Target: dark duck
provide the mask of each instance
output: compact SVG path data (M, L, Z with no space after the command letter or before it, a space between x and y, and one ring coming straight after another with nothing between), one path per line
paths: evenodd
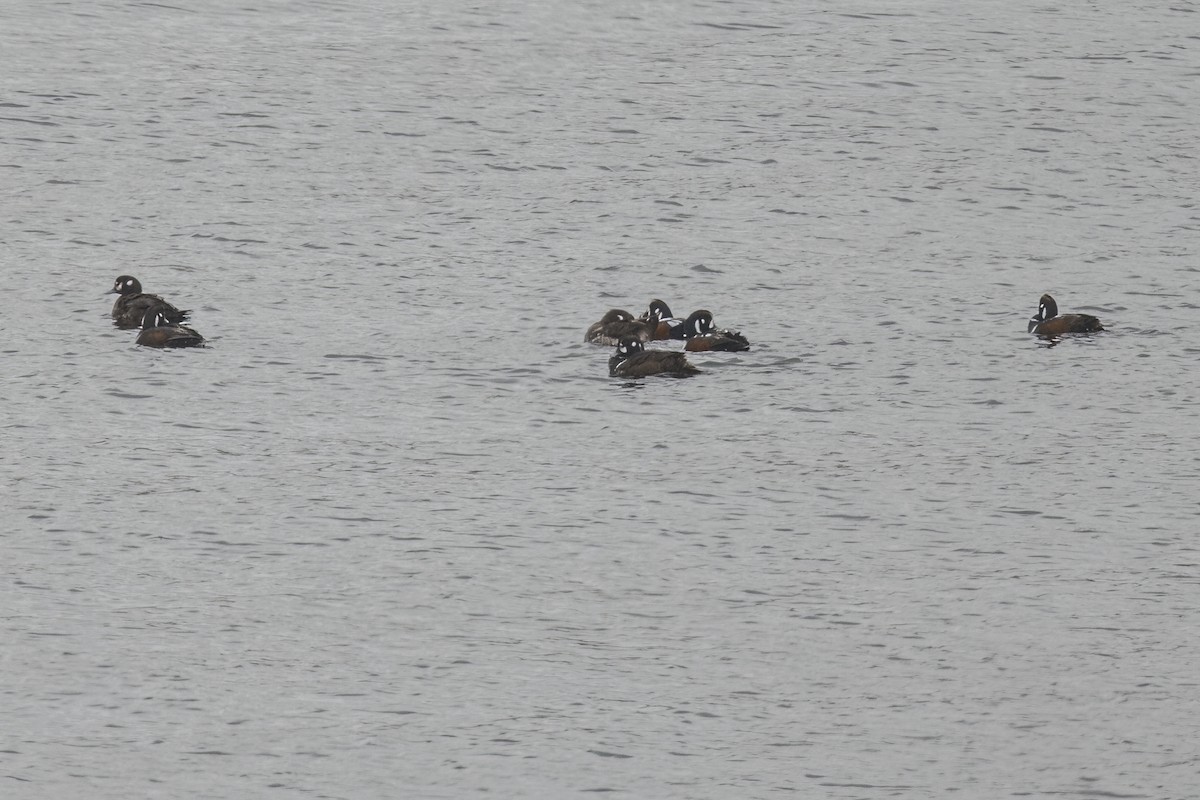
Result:
M701 372L690 363L684 353L680 352L661 350L646 351L642 342L636 338L628 337L621 340L614 355L609 359L609 373L611 377L632 378L639 378L657 375L665 375L673 377L688 377Z
M714 351L736 352L750 350L750 344L747 338L739 332L724 329L715 330L711 312L702 309L692 313L683 325L683 336L687 341L684 350L693 352Z
M611 309L600 320L589 327L585 335L584 342L606 345L615 345L625 338L634 338L641 342L650 341L658 327L658 319L635 320L629 312L619 309Z
M1059 315L1056 301L1047 293L1040 298L1038 312L1029 320L1028 329L1030 333L1045 336L1055 336L1068 333L1091 333L1105 330L1097 317L1086 314L1067 314Z
M652 338L656 340L683 339L684 319L675 318L667 304L659 299L653 299L649 305L649 310L641 315L640 319L645 321L656 315L658 322L658 326Z
M117 277L110 294L120 294L113 306L112 316L117 326L124 329L141 327L148 311L154 309L161 309L170 323L177 324L186 320L191 312L187 310L180 310L157 295L144 293L138 279L127 275Z
M156 348L204 347L205 339L194 329L170 322L168 308L158 307L151 307L144 315L141 331L136 340L136 344Z

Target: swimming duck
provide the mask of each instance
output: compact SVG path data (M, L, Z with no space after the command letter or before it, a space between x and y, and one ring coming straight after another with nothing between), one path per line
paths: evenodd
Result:
M623 338L630 337L635 338L642 342L650 341L658 327L658 319L635 320L629 312L619 309L611 309L600 320L589 327L585 335L585 342L607 345L617 345Z
M674 377L688 377L701 372L689 362L684 353L664 350L654 350L646 351L642 342L634 337L626 337L618 344L615 354L609 359L609 373L611 377L638 378L654 375L668 375Z
M169 319L169 311L161 307L151 307L145 314L142 325L142 330L135 341L139 345L158 348L200 347L204 345L205 339L192 328L172 323Z
M731 352L746 351L750 349L750 344L747 338L739 332L728 330L714 330L712 313L702 309L692 313L683 326L683 334L687 342L684 349L688 351L724 351Z
M1068 333L1091 333L1105 330L1097 317L1086 314L1070 314L1058 315L1057 303L1049 294L1045 294L1040 298L1038 312L1030 320L1028 324L1029 333L1046 336L1053 336Z
M116 278L113 289L108 293L120 295L113 305L112 316L118 327L128 329L142 326L147 311L153 308L161 308L168 321L173 324L181 323L188 318L190 311L181 310L154 294L143 293L141 283L133 276L123 275Z
M641 315L640 319L648 320L651 315L656 315L659 321L657 329L653 336L653 340L683 339L683 326L684 320L674 317L668 305L660 299L653 299L649 305L649 310Z

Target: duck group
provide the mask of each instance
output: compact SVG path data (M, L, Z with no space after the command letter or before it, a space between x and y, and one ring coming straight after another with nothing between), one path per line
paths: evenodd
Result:
M741 352L750 350L750 341L738 331L716 328L712 312L706 309L695 310L685 318L677 318L664 301L656 298L650 301L647 310L638 317L623 309L611 309L586 330L584 342L617 347L609 362L609 373L611 377L639 378L654 375L688 377L701 372L687 360L686 352ZM181 309L157 295L144 292L140 280L128 274L117 277L109 293L118 295L111 312L115 326L124 329L141 329L135 341L139 345L157 348L204 347L206 340L196 330L182 324L190 318L191 310ZM1050 340L1068 334L1090 334L1106 330L1099 319L1091 314L1059 314L1057 303L1050 294L1042 294L1037 311L1028 323L1027 332ZM683 352L660 349L646 349L646 343L684 341Z
M196 330L181 324L190 318L191 310L182 310L157 295L143 292L141 283L137 278L127 275L117 277L109 294L118 294L111 313L115 326L124 329L141 329L135 341L139 345L157 348L178 348L204 346L206 340Z
M648 310L637 317L623 309L611 309L586 330L584 342L617 347L608 363L610 377L639 378L655 375L688 377L701 372L687 360L686 352L742 352L750 349L750 341L739 332L715 327L713 314L706 309L699 309L682 319L674 316L667 304L659 298L649 302ZM1028 322L1028 332L1045 339L1055 340L1065 334L1090 334L1106 330L1099 319L1091 314L1059 314L1057 303L1050 294L1042 294L1037 312ZM647 349L645 345L654 341L684 341L683 352L663 349Z
M696 310L684 319L676 318L666 303L660 299L653 299L645 312L637 318L624 309L611 309L586 330L584 342L617 347L609 361L609 374L613 377L638 378L656 375L687 377L701 372L687 360L685 353L713 351L738 352L751 349L748 339L739 332L715 327L713 314L705 309ZM684 341L683 352L663 349L646 349L645 344L653 341Z

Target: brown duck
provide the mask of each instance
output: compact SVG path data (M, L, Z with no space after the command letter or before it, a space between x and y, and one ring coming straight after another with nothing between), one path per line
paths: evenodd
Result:
M615 345L625 338L634 338L641 342L651 341L658 327L658 318L654 317L644 320L635 320L629 312L619 309L611 309L600 320L589 327L585 335L585 342L606 345Z
M646 351L642 342L635 338L625 337L618 345L615 354L609 359L609 373L611 377L640 378L655 375L666 375L674 377L688 377L701 372L690 363L683 352L660 350Z
M1091 333L1105 330L1097 317L1086 314L1070 314L1058 315L1057 302L1048 294L1044 294L1040 299L1038 311L1029 321L1028 332L1044 336L1054 336L1067 333Z
M192 328L172 323L168 317L169 311L161 306L148 309L143 320L142 329L136 340L136 344L156 348L204 347L205 339Z

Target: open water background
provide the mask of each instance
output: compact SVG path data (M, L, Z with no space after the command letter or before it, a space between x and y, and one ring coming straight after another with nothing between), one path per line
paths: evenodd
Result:
M0 6L0 187L5 298L0 349L0 795L6 798L461 797L809 798L1195 797L1200 782L1197 503L1200 468L1196 127L1200 119L1200 17L1196 3L882 2L324 2L205 0L194 2L8 2ZM681 314L705 306L756 344L750 353L696 356L704 376L627 385L606 377L608 349L581 344L583 330L612 305L639 312L655 296ZM193 313L207 350L150 352L110 325L108 288L124 272ZM1097 313L1111 331L1047 346L1024 331L1045 290L1066 310Z

